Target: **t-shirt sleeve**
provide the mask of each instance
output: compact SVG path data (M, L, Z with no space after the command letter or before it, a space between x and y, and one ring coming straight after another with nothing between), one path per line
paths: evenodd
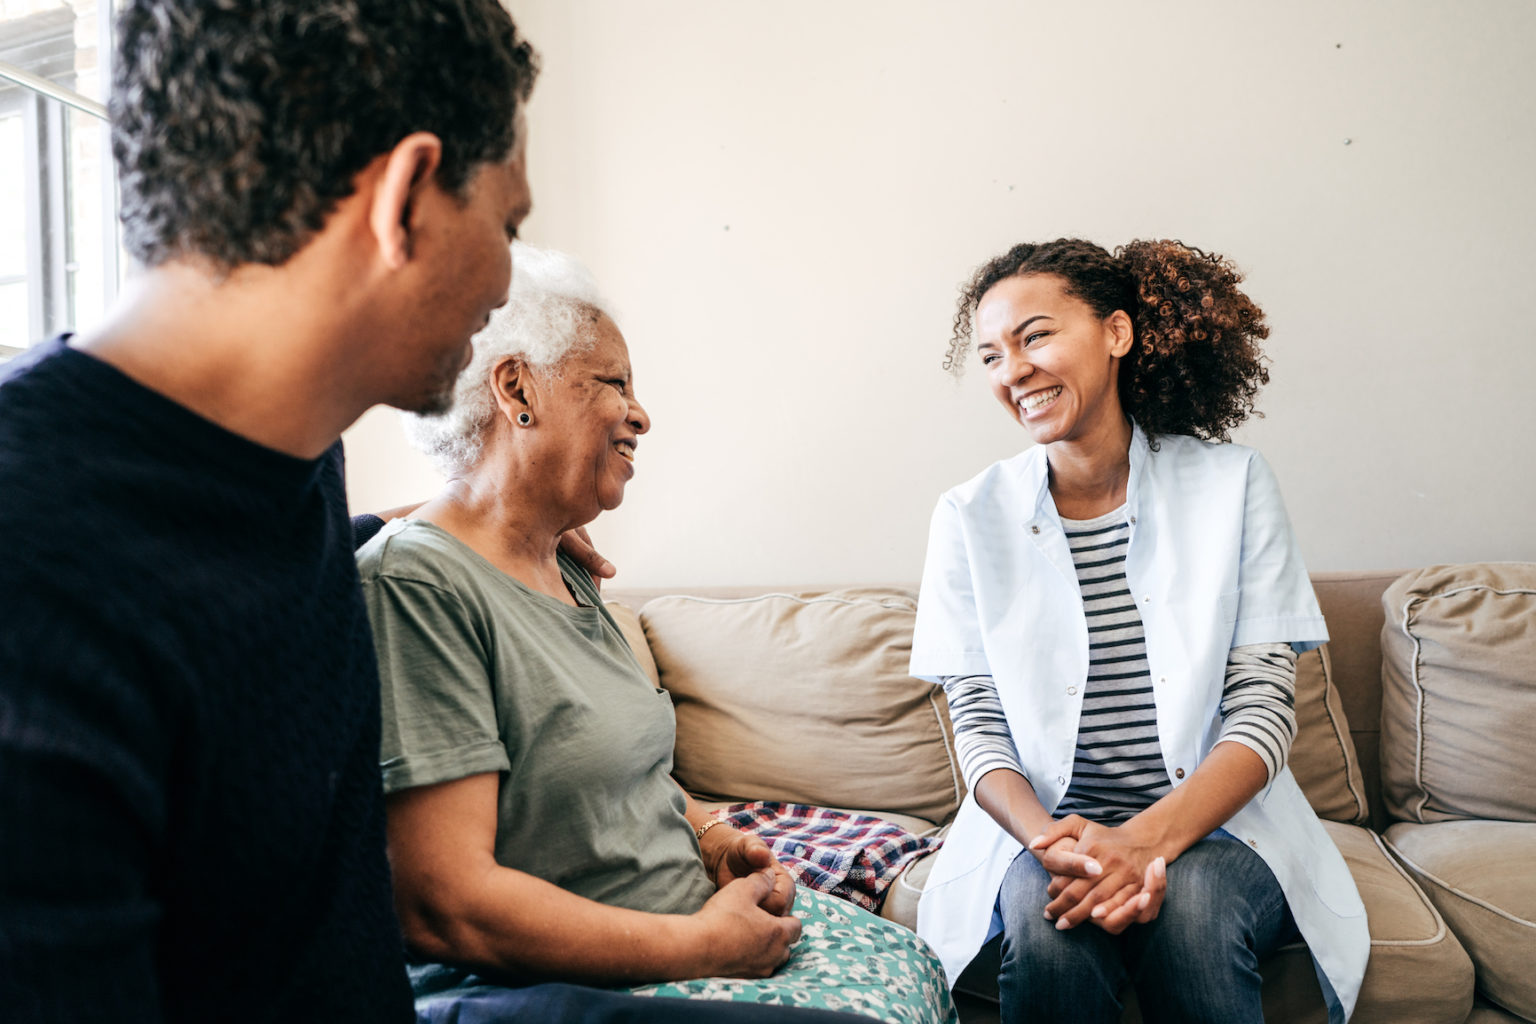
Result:
M1232 647L1278 642L1290 643L1298 653L1317 647L1328 639L1327 630L1273 473L1264 458L1255 451L1249 461L1239 573L1239 599Z
M992 675L985 653L974 597L974 587L959 511L948 494L939 500L933 515L919 598L909 671L915 676L939 683L944 676Z
M363 588L373 631L381 684L382 731L380 757L385 793L509 769L511 764L499 731L487 650L462 599L450 590L424 581L383 574L364 577Z
M77 614L79 595L50 598L47 583L23 587L8 578L0 586L0 615L8 623L0 639L0 1008L0 1017L10 1020L149 1022L163 1020L155 959L156 934L164 910L153 894L155 854L165 842L168 733L173 704L163 694L123 676L121 663L132 658L129 638L113 635L110 625Z

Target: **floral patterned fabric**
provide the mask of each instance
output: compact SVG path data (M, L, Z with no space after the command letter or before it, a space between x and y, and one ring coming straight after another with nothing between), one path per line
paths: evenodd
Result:
M802 921L802 934L785 966L767 979L710 978L648 985L630 990L638 995L692 999L742 1001L856 1013L896 1024L953 1024L958 1021L940 962L925 942L914 933L836 897L803 888L797 891L794 915Z

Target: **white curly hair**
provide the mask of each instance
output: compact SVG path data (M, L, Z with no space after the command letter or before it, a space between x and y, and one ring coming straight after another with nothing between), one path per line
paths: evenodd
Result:
M596 339L590 327L597 312L613 317L612 309L600 292L590 271L573 256L514 241L512 245L512 281L508 303L493 313L487 327L473 338L473 359L457 378L450 408L438 415L402 414L406 436L412 445L430 457L439 470L449 477L468 471L480 458L486 432L497 409L491 386L490 369L507 356L520 356L533 371L558 374L560 366L571 356L590 348Z

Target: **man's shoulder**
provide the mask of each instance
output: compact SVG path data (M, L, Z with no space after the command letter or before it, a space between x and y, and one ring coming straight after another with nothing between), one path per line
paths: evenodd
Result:
M53 429L68 430L72 420L69 414L70 394L77 384L68 371L72 350L60 338L34 346L0 366L0 447L0 468L9 452L12 438L46 442L52 435Z

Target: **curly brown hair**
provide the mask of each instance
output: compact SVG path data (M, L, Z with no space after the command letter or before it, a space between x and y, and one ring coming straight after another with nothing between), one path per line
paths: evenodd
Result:
M989 288L1009 277L1051 273L1063 279L1068 294L1084 301L1102 319L1121 309L1133 319L1135 343L1120 365L1118 392L1124 409L1149 435L1182 434L1228 442L1231 430L1255 412L1255 396L1270 377L1259 343L1270 334L1262 311L1239 287L1243 275L1225 258L1173 240L1138 240L1110 251L1081 239L1059 239L1053 242L1020 244L979 267L962 289L944 368L958 376L972 333L974 312Z
M498 0L128 0L120 1L110 107L113 151L119 174L124 245L146 267L194 254L225 270L249 263L281 266L318 232L339 201L352 194L358 172L414 131L431 131L443 142L436 184L459 200L478 166L507 158L515 142L517 118L538 73L538 58Z

